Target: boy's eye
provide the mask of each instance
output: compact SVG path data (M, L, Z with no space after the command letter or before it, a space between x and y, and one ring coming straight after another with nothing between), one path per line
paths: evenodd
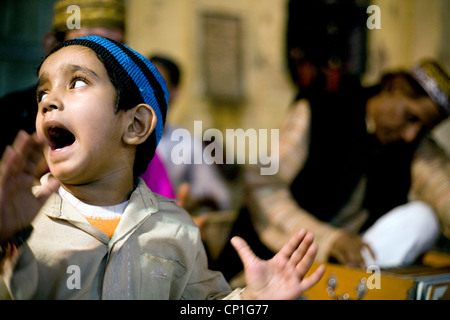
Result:
M72 86L73 88L77 88L85 86L86 84L85 80L78 79L80 80L75 80Z
M43 92L39 94L39 102L44 100L47 96L48 94Z

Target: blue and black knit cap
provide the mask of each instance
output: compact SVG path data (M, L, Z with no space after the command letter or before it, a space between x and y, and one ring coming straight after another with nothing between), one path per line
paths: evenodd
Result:
M425 59L414 67L411 71L411 75L416 81L426 92L440 111L442 118L447 118L450 114L450 78L448 74L438 62L431 59Z
M116 88L118 87L120 96L127 96L126 100L131 105L127 108L131 108L140 103L145 103L149 105L154 109L157 119L157 123L155 128L156 140L157 145L161 138L168 110L168 98L169 96L165 81L154 64L142 55L124 44L103 37L90 35L83 37L71 39L64 42L55 47L50 54L64 47L72 45L78 45L87 47L91 49L99 56Z

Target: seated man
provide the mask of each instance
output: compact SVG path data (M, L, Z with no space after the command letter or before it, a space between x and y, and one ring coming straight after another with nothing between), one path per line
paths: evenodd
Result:
M322 262L331 261L353 266L362 266L375 263L382 267L407 265L415 262L418 257L432 247L441 229L450 238L450 160L426 134L449 115L449 76L435 61L425 61L409 72L399 72L384 76L380 86L364 90L355 82L343 80L338 92L328 93L317 87L299 96L280 131L280 145L279 149L280 169L277 176L260 176L258 168L249 166L246 178L248 194L246 205L236 225L242 225L249 213L252 220L234 234L248 234L250 226L256 230L256 243L261 239L262 251L275 252L285 240L300 226L314 231L319 249L317 259Z

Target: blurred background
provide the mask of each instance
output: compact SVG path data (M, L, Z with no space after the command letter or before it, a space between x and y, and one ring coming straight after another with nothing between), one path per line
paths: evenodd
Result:
M446 0L316 0L316 10L305 10L310 1L299 0L126 0L126 44L146 55L161 54L175 59L182 69L181 91L169 114L168 121L192 130L195 120L203 120L203 129L212 128L223 130L230 128L278 128L296 94L296 89L289 70L289 58L299 39L316 39L318 54L325 52L336 64L341 64L340 51L344 49L350 71L358 74L365 85L375 84L382 73L388 70L411 67L422 58L434 57L450 71L450 1ZM42 40L44 34L50 30L54 0L0 0L0 96L30 86L36 81L35 70L43 55ZM434 130L434 136L450 151L450 123L448 119ZM369 29L365 23L372 14L365 12L370 4L380 7L380 29Z

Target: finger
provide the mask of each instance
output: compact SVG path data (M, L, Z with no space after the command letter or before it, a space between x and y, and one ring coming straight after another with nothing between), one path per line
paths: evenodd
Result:
M20 130L14 140L12 145L11 146L12 152L13 150L12 155L11 155L13 159L11 164L14 164L10 167L15 170L23 170L20 168L23 168L25 159L24 161L23 153L26 152L27 148L25 146L26 142L29 138L29 136L25 131L21 130Z
M329 255L334 258L335 258L338 264L344 264L344 266L347 262L346 256L343 252L339 250L340 251L335 251L331 254Z
M12 144L13 149L18 150L23 147L24 142L28 139L29 135L23 130L19 130Z
M363 243L363 247L367 248L374 261L376 261L376 256L374 252L370 246L369 244L365 243Z
M190 187L189 183L186 182L181 184L177 191L177 199L181 200L180 201L179 205L184 208L185 208L186 202L187 201Z
M311 275L303 279L300 285L302 289L303 292L309 289L319 282L320 280L323 276L326 270L325 265L320 265Z
M39 178L45 172L48 167L44 157L43 150L45 143L41 138L40 140L35 132L31 137L31 139L29 148L29 152L27 164L27 169L34 177Z
M6 165L7 162L8 164L10 160L9 159L11 158L13 151L12 147L9 145L4 149L0 162L0 168L4 168L2 167Z
M360 251L363 244L360 237L356 235L352 234L347 234L342 240L339 244L337 251L341 254L339 262L349 267L355 267L359 266L363 263L363 259Z
M246 241L239 237L236 236L231 239L231 243L237 252L244 266L244 268L248 267L251 263L257 259L256 255L255 255Z
M41 205L45 203L52 193L56 192L60 185L60 181L55 178L51 178L43 185L42 185L39 191L36 195L36 197Z
M34 175L37 165L43 157L42 152L43 145L42 141L38 139L36 133L31 136L24 131L20 130L12 146L16 154L17 160L16 158L18 168L23 172Z
M361 249L364 247L364 243L360 242L362 241L358 241L353 243L353 244L348 252L348 265L351 267L357 267L361 268L365 266L365 263L363 257L361 253Z
M293 253L290 258L288 263L292 265L294 269L295 268L299 262L303 259L306 253L312 244L314 240L314 234L311 232L307 232L302 241L295 251Z
M1 175L0 179L2 184L7 184L11 188L14 186L18 186L23 185L24 181L24 176L22 175L23 171L23 166L22 162L23 160L20 156L12 146L8 146L5 150L2 160L0 171L0 175Z
M200 230L205 226L208 221L208 216L204 214L205 215L201 215L192 217L192 218L197 226Z
M1 161L0 173L3 180L6 180L9 176L14 175L16 168L16 162L14 161L15 153L12 147L11 146L7 146L4 151L3 154Z
M313 244L312 244L307 250L300 262L296 265L295 270L299 278L302 279L306 274L308 272L314 261L317 253L317 246Z
M22 130L20 130L17 135L13 142L12 147L17 153L22 154L26 153L28 151L27 144L30 142L31 138L29 134Z
M306 234L306 230L302 229L299 231L292 237L290 239L281 249L277 255L281 257L282 258L290 258L292 255L297 249L302 242Z
M346 266L352 268L356 268L359 266L364 263L362 257L360 259L356 256L358 255L352 252L354 251L349 251L347 255L346 262Z

